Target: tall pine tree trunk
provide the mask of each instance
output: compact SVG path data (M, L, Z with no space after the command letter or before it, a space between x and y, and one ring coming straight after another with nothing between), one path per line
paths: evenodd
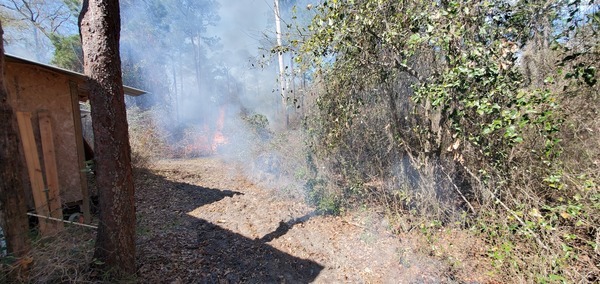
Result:
M96 181L99 193L100 220L94 257L103 263L100 267L112 276L122 277L135 274L135 221L134 192L127 121L123 90L119 49L120 25L120 13L118 0L85 0L79 17L80 31L84 56L84 70L89 79L91 113L96 155Z
M24 169L22 161L19 155L19 139L15 116L11 105L8 100L8 95L4 81L4 62L3 31L0 22L0 224L4 232L6 239L9 253L17 257L25 256L28 252L30 247L28 236L28 226L27 209L25 201L24 192L21 176L22 169Z

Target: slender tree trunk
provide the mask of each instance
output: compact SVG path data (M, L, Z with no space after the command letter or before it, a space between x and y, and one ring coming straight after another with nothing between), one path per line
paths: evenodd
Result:
M280 87L282 102L282 108L284 120L284 125L287 129L289 119L287 106L287 102L285 76L285 71L283 55L283 50L278 50L279 75ZM283 48L282 47L282 40L281 21L279 5L279 0L274 0L274 7L276 30L276 35L277 45L279 49Z
M173 78L174 86L173 98L175 117L175 121L178 125L180 120L179 117L179 99L178 86L176 64L174 63L171 65L172 69Z
M202 73L200 61L201 54L200 53L200 41L199 37L195 42L195 36L192 36L191 38L193 49L194 47L194 55L195 71L197 87L197 91L196 95L200 95L201 94L202 82Z
M180 51L178 54L178 60L177 62L179 70L178 75L179 73L180 91L180 102L182 102L183 104L185 97L185 92L186 90L184 88L185 84L184 79L184 70L182 57L182 53Z
M132 276L135 272L135 219L134 194L127 120L122 83L119 47L120 25L120 13L118 0L84 0L79 20L84 56L84 70L89 79L91 113L96 155L96 181L99 191L100 220L94 256L103 263L100 268L114 277Z
M14 256L19 257L25 256L29 251L30 246L28 236L28 226L27 209L24 196L24 191L21 176L22 169L24 169L22 161L19 155L19 138L14 112L9 101L4 81L4 62L3 31L0 22L0 136L0 226L2 227L7 242L8 252Z
M35 28L33 30L35 46L36 50L35 54L37 62L41 62L43 61L42 54L41 55L43 49L41 45L41 41L38 30L39 29Z

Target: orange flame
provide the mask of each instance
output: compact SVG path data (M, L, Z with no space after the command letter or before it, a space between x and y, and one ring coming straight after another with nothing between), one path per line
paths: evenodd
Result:
M225 119L225 107L220 107L215 130L212 134L209 125L205 123L200 129L186 133L185 142L185 146L181 147L183 157L193 157L213 155L213 154L217 153L219 147L228 143L228 140L222 132L224 127Z
M197 132L188 133L186 134L187 138L186 137L187 143L183 150L183 157L190 157L205 156L213 154L211 143L209 140L209 128L207 124L204 124L201 131Z
M225 109L222 105L219 110L219 116L218 116L216 128L215 133L213 137L212 150L214 152L216 152L219 146L223 145L228 143L228 139L223 135L222 131L224 126L225 118Z

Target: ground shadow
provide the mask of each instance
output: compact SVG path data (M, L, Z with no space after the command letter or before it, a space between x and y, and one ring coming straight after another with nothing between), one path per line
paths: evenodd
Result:
M259 241L265 243L270 242L280 237L285 235L291 229L296 225L301 224L307 221L311 218L318 215L317 211L313 211L301 217L292 219L286 222L280 221L278 228L274 231L262 237Z
M265 243L267 238L273 239L282 235L294 225L305 221L311 216L306 216L287 222L285 231L279 229L261 239L253 240L202 219L195 218L185 214L199 207L242 193L229 190L207 188L188 183L171 181L159 175L149 172L139 173L137 179L139 184L137 189L136 204L138 213L137 254L139 281L144 282L189 283L308 283L313 281L324 267L313 261L296 257L276 249Z

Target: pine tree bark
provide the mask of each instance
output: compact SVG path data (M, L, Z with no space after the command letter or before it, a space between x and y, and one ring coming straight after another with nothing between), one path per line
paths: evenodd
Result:
M4 232L7 243L8 252L14 256L19 257L25 256L29 252L30 246L28 236L28 227L27 208L24 195L23 184L21 178L21 172L24 168L22 160L18 153L20 144L15 114L8 99L8 93L5 86L4 77L4 61L3 30L0 22L0 224Z
M120 13L118 0L84 0L79 20L79 24L84 56L84 71L89 79L88 85L90 94L91 113L96 155L96 182L99 192L99 225L94 257L102 263L98 268L114 277L122 278L135 274L135 222L134 191L127 120L123 91L119 48L120 26Z

